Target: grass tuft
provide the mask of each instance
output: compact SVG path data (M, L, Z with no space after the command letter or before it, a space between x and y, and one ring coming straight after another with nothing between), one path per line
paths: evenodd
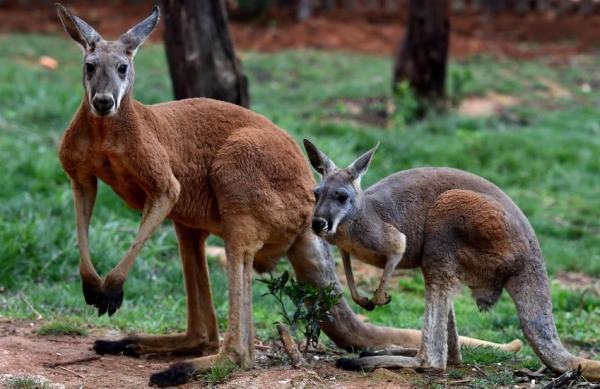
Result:
M514 359L515 355L514 353L496 349L489 347L463 347L461 350L464 363L468 363L482 365L487 365L510 361Z
M53 387L48 382L44 381L39 378L35 377L23 376L17 377L12 377L5 380L4 384L7 389L50 389Z
M208 372L203 375L203 377L209 387L210 386L223 382L227 379L235 372L239 369L234 363L227 361L222 363L211 368Z
M85 336L88 334L88 330L82 325L73 321L54 321L44 325L36 331L36 334L40 336L55 336L64 335Z
M476 389L487 389L503 387L514 384L515 380L513 375L511 371L507 369L502 369L502 370L490 373L488 373L486 377L482 378L478 378L474 380L470 383L470 387Z

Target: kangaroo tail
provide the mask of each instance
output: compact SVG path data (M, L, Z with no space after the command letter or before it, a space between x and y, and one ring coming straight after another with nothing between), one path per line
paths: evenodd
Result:
M517 308L518 314L522 328L527 339L535 352L545 365L554 370L561 373L574 368L581 366L582 374L586 379L594 381L600 380L600 361L591 360L574 356L565 349L558 336L552 313L552 306L548 279L542 256L538 254L532 262L530 267L526 268L508 280L505 287L511 296Z

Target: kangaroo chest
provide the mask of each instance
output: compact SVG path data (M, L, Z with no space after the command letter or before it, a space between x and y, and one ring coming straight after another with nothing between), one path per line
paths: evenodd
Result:
M370 265L377 267L382 268L384 267L387 260L385 255L371 248L366 247L357 242L353 242L345 239L343 239L337 242L338 247L349 253L352 257Z
M146 198L142 183L137 181L135 172L130 170L132 168L127 168L123 160L126 156L109 152L100 151L95 154L93 162L94 170L94 174L113 189L131 208L138 209L142 209Z
M384 268L387 261L393 256L401 256L402 258L398 266L400 268L410 268L418 266L418 261L415 260L409 249L407 253L407 237L396 228L390 224L384 223L379 225L371 224L361 224L359 228L345 227L339 228L335 238L335 244L356 259L369 264L380 268Z
M369 228L368 230L364 228L360 228L360 233L357 233L357 229L350 226L340 225L336 234L334 243L340 248L349 253L352 257L361 261L377 267L383 268L387 260L386 249L386 238L382 233L381 228Z

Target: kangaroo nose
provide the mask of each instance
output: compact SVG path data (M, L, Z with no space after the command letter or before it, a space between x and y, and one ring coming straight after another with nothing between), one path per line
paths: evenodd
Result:
M112 109L114 105L114 101L112 97L110 96L105 95L101 96L95 96L93 99L92 103L94 107L100 114L104 114L108 113Z
M312 219L312 229L317 233L321 232L326 229L328 223L327 222L324 218L317 217Z

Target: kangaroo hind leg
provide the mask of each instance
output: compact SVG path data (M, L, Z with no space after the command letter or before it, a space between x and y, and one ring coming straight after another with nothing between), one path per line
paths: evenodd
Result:
M450 304L450 310L448 316L448 349L447 360L448 364L454 365L458 365L462 364L462 356L460 350L460 343L457 329L456 324L455 314L453 304Z
M224 220L224 225L228 226L228 231L224 234L225 248L227 259L227 270L229 305L228 325L222 346L217 354L196 358L173 364L167 369L151 376L150 381L151 385L164 386L177 385L189 381L197 373L228 364L234 364L243 368L249 368L253 365L254 349L254 336L252 312L252 267L255 254L263 247L263 242L257 237L260 229L253 217L237 215L234 220Z
M175 223L175 228L179 245L185 283L187 303L187 329L185 333L180 334L157 336L131 336L117 341L99 340L94 343L94 350L100 354L123 354L133 356L157 353L176 353L200 355L217 352L219 344L218 326L212 300L208 270L205 252L205 243L208 233L204 231L194 229Z

